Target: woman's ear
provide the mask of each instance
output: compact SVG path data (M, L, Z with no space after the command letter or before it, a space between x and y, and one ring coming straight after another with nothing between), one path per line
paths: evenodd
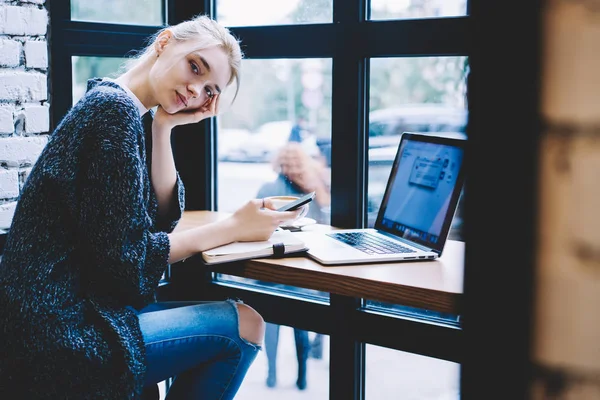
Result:
M172 31L168 29L164 29L164 30L160 32L156 39L154 44L157 55L158 57L163 52L168 44L171 40L173 36Z

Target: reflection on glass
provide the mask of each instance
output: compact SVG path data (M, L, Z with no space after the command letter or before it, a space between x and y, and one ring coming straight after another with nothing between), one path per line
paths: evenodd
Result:
M364 307L373 311L383 312L387 314L392 314L403 317L425 320L432 322L455 326L459 326L460 322L460 316L458 315L429 310L422 309L395 304L367 300Z
M102 57L72 56L73 98L73 104L75 104L85 93L87 86L87 80L91 78L116 77L122 65L126 60L125 58L109 57Z
M119 0L105 0L101 1L93 0L71 0L71 19L76 20L125 24L149 25L156 26L162 25L165 19L164 14L163 0L136 0L133 7L131 1Z
M236 400L251 400L260 399L265 400L298 399L322 400L329 399L329 336L296 329L286 326L267 324L264 346L249 370L236 396Z
M462 16L466 15L467 9L467 0L371 0L371 15L370 19L374 20L397 19L407 19L424 18L441 17Z
M366 399L389 400L460 400L460 365L452 362L389 349L372 345L366 345Z
M217 19L226 26L282 25L316 23L332 23L333 8L332 0L255 0L251 1L243 0L217 0Z
M280 284L252 279L245 278L224 274L217 274L217 280L224 283L233 284L249 289L257 289L261 291L267 289L269 292L286 296L299 297L320 302L329 302L329 293L305 288Z
M416 57L414 58L371 58L369 133L369 162L367 204L368 226L372 228L376 219L399 143L402 132L410 132L444 136L466 138L467 111L466 106L466 81L467 57ZM448 237L452 240L463 240L462 229L462 195Z

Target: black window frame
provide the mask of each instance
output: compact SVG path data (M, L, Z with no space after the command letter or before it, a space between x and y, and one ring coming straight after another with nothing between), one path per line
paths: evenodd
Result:
M468 134L470 155L467 182L465 290L462 328L377 313L362 308L363 299L331 295L329 306L293 298L280 298L268 292L249 290L213 281L213 274L193 259L177 267L159 293L167 298L242 297L254 306L268 321L295 326L331 335L330 399L365 399L365 342L461 363L461 398L525 398L530 371L531 301L535 253L537 154L539 142L539 95L541 2L469 0L467 16L387 21L368 21L368 0L333 0L333 23L284 26L230 27L235 35L241 38L247 58L333 58L332 119L332 225L349 228L366 226L366 214L369 57L468 56L470 65ZM53 129L72 105L72 56L125 56L130 50L143 47L147 38L162 27L71 21L69 0L46 2L50 12L50 63L51 125ZM191 210L216 210L217 198L216 123L212 119L193 126L178 127L173 139L177 167L186 186L186 209ZM169 25L203 13L216 16L214 1L163 0ZM515 239L511 255L497 254L496 244L508 237ZM519 145L496 139L520 126ZM484 204L495 211L493 217L471 204ZM511 162L503 168L489 167L490 162L502 164L508 156ZM511 196L504 185L508 185L521 197ZM515 345L499 345L498 341L511 339ZM486 177L478 174L479 169L486 169ZM514 59L500 57L509 53Z

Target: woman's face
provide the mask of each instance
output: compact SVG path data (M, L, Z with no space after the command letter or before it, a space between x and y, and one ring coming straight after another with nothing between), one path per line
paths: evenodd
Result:
M157 58L150 72L149 76L154 98L167 112L172 114L184 110L194 110L211 101L213 97L224 90L230 78L230 68L225 51L219 47L213 47L197 51L193 40L177 42L171 36L170 32L166 31L157 39L156 46Z

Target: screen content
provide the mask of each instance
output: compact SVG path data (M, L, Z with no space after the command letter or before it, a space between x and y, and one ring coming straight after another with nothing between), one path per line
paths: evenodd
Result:
M384 202L382 225L387 228L397 232L399 236L411 239L416 239L435 245L438 241L446 216L449 212L449 206L463 160L463 149L452 146L439 144L418 142L407 140L402 143L397 168L392 171L392 181Z

